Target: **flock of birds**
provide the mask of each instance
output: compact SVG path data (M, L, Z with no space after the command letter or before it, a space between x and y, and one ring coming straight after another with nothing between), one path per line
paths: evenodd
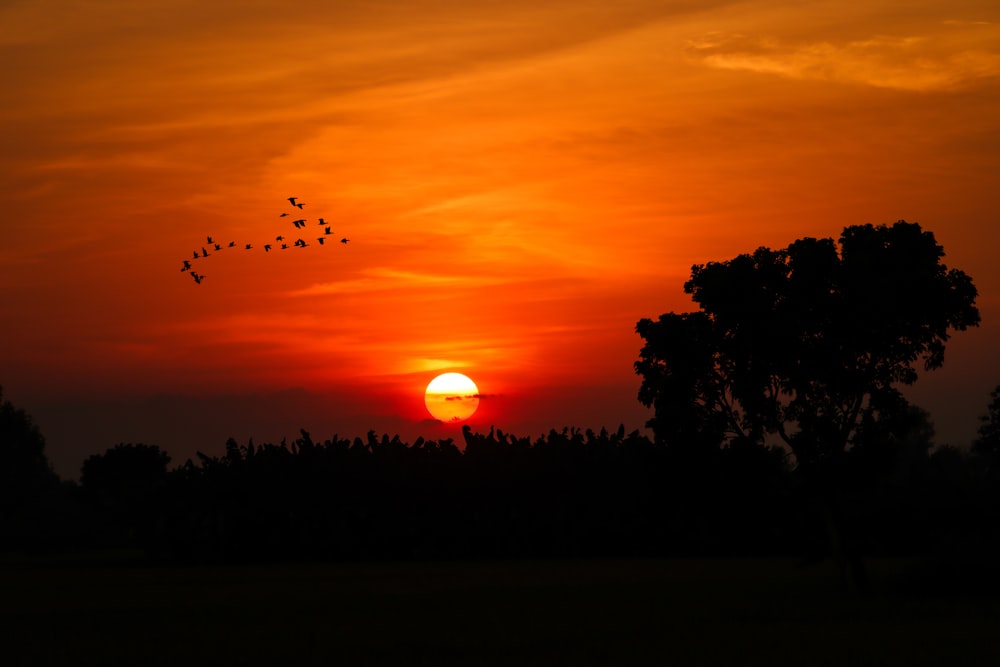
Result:
M209 257L215 252L239 247L236 241L230 241L226 244L217 242L209 235L200 249L194 249L192 258L183 260L181 272L190 274L196 284L200 284L206 276L196 271L192 262ZM274 242L268 242L262 246L265 252L295 248L304 249L312 244L300 237L290 243L289 239L281 233L275 237ZM316 240L320 246L325 245L327 240L334 241L332 227L321 216L316 222L322 230ZM295 229L306 229L309 224L309 220L305 218L298 218L291 221ZM304 210L305 203L298 201L298 197L287 197L289 203L300 211ZM251 243L244 243L243 250L252 250L256 247ZM286 211L279 214L279 218L290 217L294 215ZM338 239L340 243L345 245L351 240L345 237Z

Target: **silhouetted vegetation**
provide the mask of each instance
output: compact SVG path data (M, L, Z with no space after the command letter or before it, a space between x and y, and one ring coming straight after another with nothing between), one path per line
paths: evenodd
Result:
M0 551L33 550L63 546L75 533L76 507L71 498L72 487L61 483L52 469L44 450L45 439L29 415L4 398L0 387Z
M836 554L825 523L824 506L782 450L738 442L712 450L697 461L637 432L554 430L533 440L494 430L483 435L465 428L463 451L452 440L407 442L372 432L366 438L314 440L306 430L295 441L257 445L229 440L222 455L203 454L168 471L168 456L152 445L119 445L86 460L77 495L83 529L76 546L141 548L154 559L187 562L254 562L300 560L437 560L441 559L791 555L810 563ZM849 459L839 510L852 517L864 552L873 555L942 553L963 547L989 554L1000 544L994 523L984 526L1000 507L985 458L948 447L930 449L926 414L910 406L893 433L901 444L872 463Z
M918 225L900 221L891 226L856 225L845 229L839 240L804 238L779 251L763 247L728 261L694 266L684 289L700 307L699 312L661 315L657 321L642 319L636 327L645 342L634 368L643 378L639 399L655 412L648 424L658 441L694 463L718 447L766 448L781 444L793 455L797 479L820 509L845 572L850 568L855 585L864 585L858 542L866 538L853 529L858 520L846 510L856 495L881 489L898 450L927 445L925 418L906 403L897 386L916 382L918 361L927 371L941 366L950 332L978 325L977 292L969 276L942 263L943 249Z
M534 439L493 429L483 435L464 427L461 441L417 439L414 443L369 431L366 437L315 439L304 429L295 440L259 444L229 440L220 454L204 453L170 469L170 456L156 446L124 443L85 459L79 484L58 481L44 454L44 439L28 415L4 400L0 404L0 485L4 548L136 548L161 561L197 562L795 555L803 563L833 557L861 583L861 556L968 551L992 555L999 546L1000 386L994 392L972 451L936 445L928 413L906 401L897 387L914 382L918 361L928 370L941 365L949 332L978 324L974 286L964 273L941 265L942 250L920 226L899 222L891 227L848 227L839 241L803 239L780 251L762 248L729 261L694 267L686 288L702 310L638 322L645 343L635 368L643 380L639 399L653 409L652 438L638 431L554 429Z

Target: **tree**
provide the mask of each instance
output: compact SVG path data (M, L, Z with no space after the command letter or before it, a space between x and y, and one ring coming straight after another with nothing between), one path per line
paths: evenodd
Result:
M973 451L985 458L991 473L1000 459L1000 384L990 394L991 401L987 408L987 414L980 416L981 424L978 430L978 436L972 446Z
M56 477L44 452L45 440L32 419L24 410L16 407L9 401L3 398L2 386L0 389L0 488L5 493L15 493L31 487L50 484Z
M920 361L927 371L941 366L950 331L979 325L975 286L965 273L942 265L943 249L918 225L900 221L891 226L856 226L845 228L837 247L833 239L802 238L783 250L760 249L724 262L695 265L684 289L700 307L700 312L662 315L658 320L640 319L636 329L645 342L634 368L642 378L639 399L655 412L648 425L660 441L680 447L696 444L718 446L736 439L762 444L770 436L779 438L793 453L799 465L822 462L864 442L862 426L899 405L897 386L913 384Z
M125 530L130 540L145 540L154 532L157 506L165 484L170 456L155 446L121 443L101 454L89 456L82 464L80 485L83 496L95 509L107 516Z
M833 489L847 451L885 442L884 426L905 404L897 387L916 382L918 362L927 371L941 366L950 332L978 325L977 292L969 276L942 263L944 252L933 236L916 224L900 221L890 226L860 225L845 228L839 240L803 238L778 251L763 247L728 261L695 265L684 289L699 306L699 312L661 315L657 321L641 319L636 329L645 342L634 370L643 378L638 399L655 412L648 424L658 441L672 448L717 448L737 441L760 445L779 440L792 452L798 469L826 489Z
M19 547L38 541L47 530L53 514L51 505L60 481L52 469L44 451L45 439L29 414L4 398L0 387L0 548L11 546Z

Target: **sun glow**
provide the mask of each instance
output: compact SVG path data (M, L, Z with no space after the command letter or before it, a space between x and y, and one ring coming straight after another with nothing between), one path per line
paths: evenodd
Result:
M442 374L434 378L428 385L425 391L425 404L429 413L435 418L443 422L459 422L469 418L475 413L479 405L479 390L475 383L468 377L462 374L453 372Z

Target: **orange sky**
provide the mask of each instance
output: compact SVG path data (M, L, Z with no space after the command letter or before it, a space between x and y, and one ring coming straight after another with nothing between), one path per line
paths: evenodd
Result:
M915 220L934 233L947 252L946 264L969 272L979 289L983 327L954 337L944 369L924 377L910 395L934 415L940 441L967 445L1000 374L1000 276L995 259L1000 202L1000 8L994 0L915 2L521 2L257 2L33 0L0 5L0 192L4 213L0 263L0 378L6 397L36 416L60 475L74 476L83 457L127 440L161 445L180 463L196 449L220 451L227 436L275 441L304 427L320 438L383 431L435 435L421 392L436 372L464 371L486 396L472 424L534 436L553 426L639 427L648 414L636 401L637 319L693 308L681 290L691 266L807 236L837 236L845 225ZM259 246L281 232L295 239L286 196L306 201L305 217L324 216L349 243L264 254ZM198 286L179 268L209 234L222 241L254 242L255 250L220 252L196 265L207 278Z

